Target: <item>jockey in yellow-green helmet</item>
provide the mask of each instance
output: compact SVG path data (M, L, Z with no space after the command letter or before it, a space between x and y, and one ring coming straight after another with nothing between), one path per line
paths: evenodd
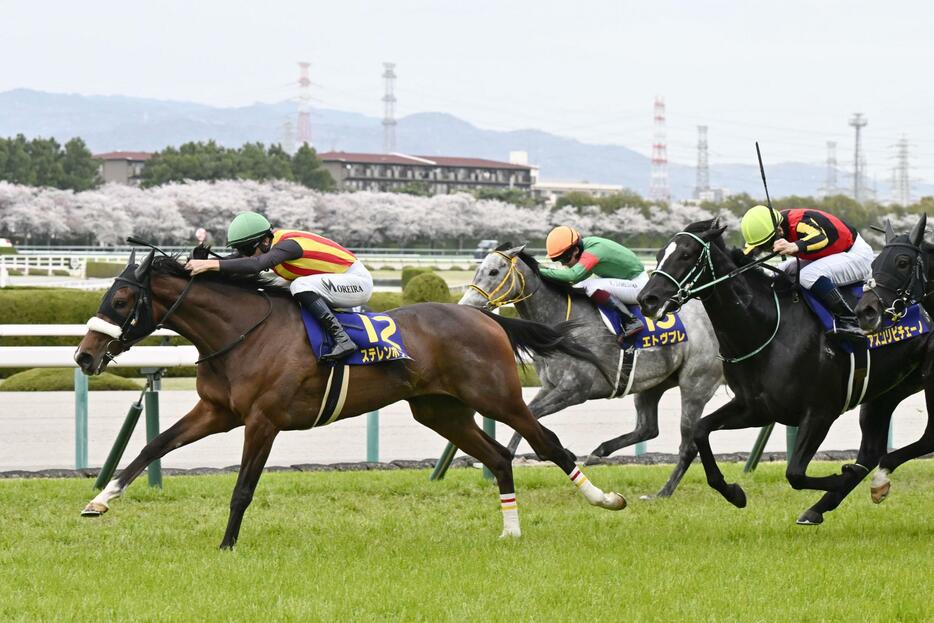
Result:
M780 267L793 275L799 262L801 267L798 277L801 285L822 301L835 317L835 333L845 339L862 342L864 338L853 311L836 286L862 283L871 276L871 264L874 258L873 250L862 238L857 230L840 218L824 211L812 209L792 209L779 211L758 204L747 211L742 218L741 229L746 245L743 252L749 254L766 249L786 255L798 256L784 261Z

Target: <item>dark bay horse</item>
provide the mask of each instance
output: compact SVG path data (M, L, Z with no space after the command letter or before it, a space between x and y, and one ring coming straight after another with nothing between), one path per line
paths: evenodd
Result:
M697 454L693 438L694 427L715 390L723 384L723 372L714 331L701 304L696 302L685 306L680 315L690 338L686 342L664 347L641 349L631 378L622 377L619 382L610 383L590 365L571 357L535 358L534 365L543 384L528 406L537 419L588 400L617 397L628 393L633 394L637 417L635 430L602 443L593 450L585 464L636 443L658 436L658 408L661 397L668 389L680 388L681 410L679 459L668 479L657 495L666 498L673 493ZM554 325L566 320L575 321L574 338L598 355L608 368L616 371L622 353L615 337L607 328L599 312L582 290L542 278L537 260L524 251L524 245L516 247L506 244L488 255L476 271L471 285L460 300L460 304L493 309L513 302L521 318ZM521 437L516 433L507 447L514 453Z
M934 246L924 240L927 215L922 215L910 234L895 235L890 223L886 222L885 234L886 244L874 261L872 280L867 284L866 291L855 309L863 331L874 332L879 331L884 315L896 320L911 304L920 303L930 314L934 314L934 290L929 289L934 280ZM871 483L871 496L874 502L881 503L888 495L891 487L890 474L903 463L934 451L934 395L927 391L925 396L928 420L925 430L920 438L913 443L887 453L880 458ZM927 352L920 365L925 387L929 387L931 378L934 374L934 358Z
M201 356L197 376L198 404L177 423L157 436L86 508L83 515L100 515L153 460L206 436L245 426L241 467L231 500L229 518L221 548L232 548L273 443L279 431L311 428L321 414L332 367L318 365L306 338L298 307L287 290L258 279L202 275L192 279L175 257L153 258L152 252L136 267L133 259L102 300L102 305L74 357L85 374L102 372L112 356L127 349L162 324L193 342ZM510 453L475 424L474 411L520 431L538 454L562 467L591 505L614 510L625 508L625 499L617 493L603 493L575 467L574 459L553 433L539 424L523 402L515 359L517 350L526 350L543 355L563 353L600 365L594 354L567 337L569 325L552 328L538 323L500 318L475 309L449 304L419 304L386 312L384 322L397 327L411 359L348 368L349 386L345 386L333 416L343 420L401 400L408 400L416 420L443 436L488 467L495 476L503 502L504 536L520 536Z
M874 465L872 456L881 456L892 412L899 402L921 388L921 366L911 364L927 347L927 340L913 339L868 352L870 371L866 385L854 383L850 355L839 349L824 333L824 329L784 275L774 278L758 266L740 273L738 263L752 262L737 250L727 250L718 221L702 221L675 235L659 253L659 266L638 298L646 315L659 315L691 298L701 298L719 339L726 379L735 396L729 403L699 421L694 435L709 484L736 507L744 507L747 499L739 484L727 484L710 448L709 436L712 431L762 426L774 422L799 427L796 444L788 462L786 477L793 488L822 490L828 492L797 520L804 525L822 523L823 513L834 509ZM844 466L841 475L809 476L806 469L834 420L852 404L863 403L859 419L863 437L856 464Z

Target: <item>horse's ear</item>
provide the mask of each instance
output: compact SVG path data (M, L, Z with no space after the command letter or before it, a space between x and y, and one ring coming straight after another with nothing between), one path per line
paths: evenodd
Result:
M192 259L207 259L209 256L211 246L202 243L194 247L191 255Z
M526 247L526 244L522 244L522 245L510 248L501 252L510 257L514 257L518 255L524 251Z
M151 250L143 260L140 264L138 268L134 272L134 277L137 282L141 281L145 276L148 272L155 254L155 250Z
M884 227L885 243L888 244L894 239L896 235L892 226L890 218L886 218L884 222Z
M136 249L133 249L129 258L127 266L128 268L136 265Z
M912 230L909 239L911 244L919 247L924 238L927 218L927 214L923 213L918 222Z
M728 229L728 225L719 226L719 219L717 219L713 222L713 226L706 231L702 236L705 240L710 241L721 237L724 232Z

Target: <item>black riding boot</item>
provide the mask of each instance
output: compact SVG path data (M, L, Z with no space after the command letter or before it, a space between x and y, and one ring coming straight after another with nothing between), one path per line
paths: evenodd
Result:
M821 277L810 292L816 295L834 316L835 330L831 330L826 334L833 335L844 340L856 343L865 343L865 334L860 328L855 313L843 297L838 288L831 283L826 277ZM827 282L821 283L825 278Z
M320 361L329 363L338 361L354 352L357 348L356 344L350 338L326 302L319 294L309 291L294 294L301 304L315 319L319 321L325 330L331 337L334 344L331 350L321 355Z
M621 342L623 339L631 337L642 331L645 327L641 320L634 316L626 304L615 297L611 295L610 298L611 303L621 312L621 333L619 337Z

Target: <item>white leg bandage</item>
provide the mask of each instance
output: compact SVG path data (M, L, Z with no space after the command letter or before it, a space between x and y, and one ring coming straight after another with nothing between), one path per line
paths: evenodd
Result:
M569 476L572 482L577 486L579 491L587 500L591 505L600 505L604 499L604 492L600 489L591 483L589 479L579 470L576 466Z
M108 484L92 501L91 503L101 504L105 507L109 507L109 501L122 495L123 489L119 487L117 479L113 479Z
M500 538L515 537L519 537L521 534L516 497L514 493L508 493L506 494L500 494L501 509L503 517L503 531Z

